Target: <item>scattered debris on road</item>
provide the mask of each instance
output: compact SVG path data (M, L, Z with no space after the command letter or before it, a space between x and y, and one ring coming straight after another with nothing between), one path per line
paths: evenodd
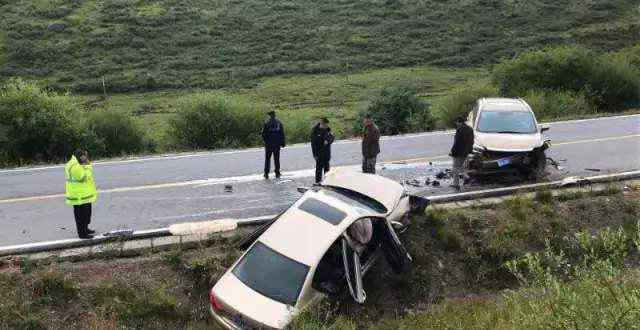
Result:
M133 229L121 229L119 230L115 230L104 233L103 236L108 237L127 237L132 235L134 231Z

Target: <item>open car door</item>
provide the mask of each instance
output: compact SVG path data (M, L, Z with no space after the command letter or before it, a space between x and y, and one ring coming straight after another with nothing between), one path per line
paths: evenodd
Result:
M359 255L353 250L347 241L347 239L343 237L341 240L343 260L345 269L345 278L351 295L357 303L363 304L366 299L366 294L363 288L361 267Z
M408 252L399 239L397 234L389 221L385 219L383 221L379 221L377 229L379 232L382 242L382 250L391 268L397 273L401 273L406 271L412 262L412 259Z

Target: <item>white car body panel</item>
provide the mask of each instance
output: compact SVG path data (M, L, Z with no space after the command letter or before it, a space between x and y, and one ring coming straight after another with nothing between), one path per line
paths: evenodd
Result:
M387 208L388 212L392 212L405 192L404 187L395 181L376 175L364 174L352 171L344 170L330 171L322 183L324 186L331 186L348 189L354 191L359 192L380 202Z

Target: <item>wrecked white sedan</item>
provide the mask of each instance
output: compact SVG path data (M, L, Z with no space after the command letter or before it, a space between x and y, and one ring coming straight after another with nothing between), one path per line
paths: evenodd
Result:
M303 196L288 209L247 237L239 246L248 249L221 278L210 291L210 310L215 320L227 329L283 328L302 310L328 294L336 294L347 291L359 303L364 303L366 298L362 277L380 257L384 257L395 272L402 272L411 263L411 258L400 241L396 230L403 230L408 224L408 214L414 212L424 212L427 203L426 199L408 195L403 186L396 182L376 175L348 172L329 172L322 185L304 191Z
M495 98L483 98L478 101L468 116L467 124L473 128L475 141L473 151L468 160L467 165L470 174L486 174L508 172L515 172L535 179L541 177L544 173L546 162L545 150L549 147L549 141L545 140L542 133L550 128L539 125L530 106L523 99Z

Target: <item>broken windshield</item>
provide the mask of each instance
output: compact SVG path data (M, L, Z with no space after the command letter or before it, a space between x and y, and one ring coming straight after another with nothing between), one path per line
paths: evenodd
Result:
M527 111L484 111L481 112L477 129L479 132L488 133L499 133L522 134L531 134L536 132L537 130L533 114Z
M245 255L238 263L234 269L233 274L246 285L255 291L269 298L284 304L295 306L309 269L309 267L285 256L275 251L258 241Z

